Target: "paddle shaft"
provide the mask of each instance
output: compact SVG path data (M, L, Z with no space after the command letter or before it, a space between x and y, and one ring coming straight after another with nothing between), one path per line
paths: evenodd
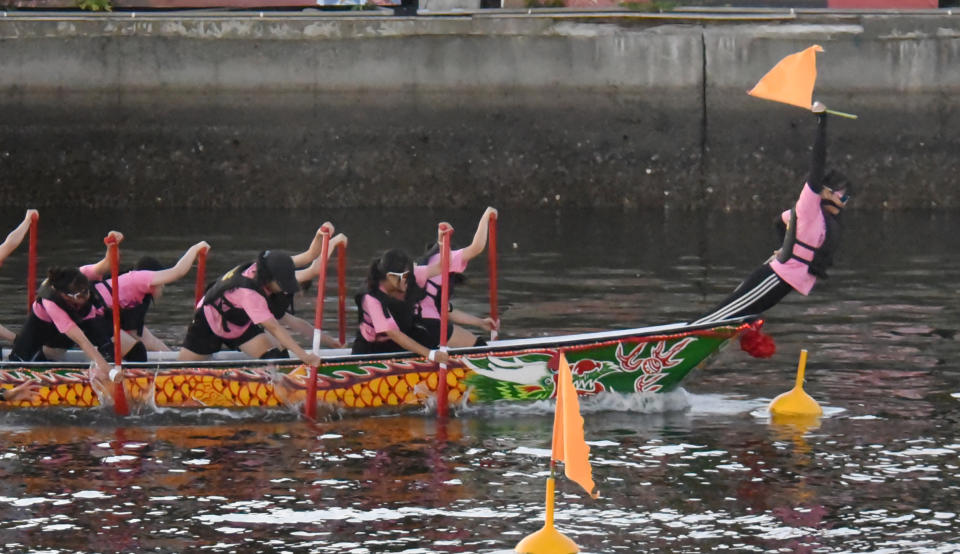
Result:
M489 219L488 238L489 293L490 299L490 317L499 326L497 266L497 215L493 214ZM492 328L490 334L491 341L498 339L498 328Z
M197 271L195 289L195 306L198 306L205 293L206 266L207 250L208 249L204 248L197 253Z
M312 350L314 355L319 355L321 343L323 315L323 306L325 298L326 270L329 251L329 243L332 230L325 225L320 229L323 235L321 252L320 256L321 264L319 269L317 289ZM306 397L304 407L304 413L306 417L312 420L316 418L316 397L318 370L318 366L311 366L308 379Z
M33 214L31 220L29 229L28 250L28 273L27 278L28 300L28 315L36 298L36 283L37 251L38 214Z
M111 294L114 337L114 369L116 373L114 389L114 408L116 415L125 416L129 414L129 410L126 400L123 379L122 359L121 320L119 297L119 249L116 237L108 236L103 240L108 247L108 255L111 272Z
M449 277L450 255L450 239L453 233L453 227L446 223L441 223L438 228L441 239L441 304L440 337L439 348L441 352L446 352L448 338L447 328L449 317ZM448 414L447 363L441 363L438 374L437 397L437 417L445 418Z
M337 249L338 265L338 322L339 334L338 339L341 344L346 344L346 299L347 295L346 280L346 266L347 256L345 244L340 244Z

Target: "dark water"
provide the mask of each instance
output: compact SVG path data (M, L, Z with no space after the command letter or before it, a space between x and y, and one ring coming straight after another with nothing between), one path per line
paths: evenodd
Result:
M960 268L956 246L960 216L928 213L882 214L852 213L839 265L810 297L791 296L768 314L766 330L777 340L778 354L767 360L752 359L732 346L689 380L685 392L664 397L602 397L584 402L585 428L601 499L590 500L565 478L558 482L557 525L586 552L763 552L951 552L960 549L960 436L960 366ZM312 426L287 413L230 414L225 412L162 413L121 421L97 412L9 413L0 417L0 541L15 552L505 552L541 525L552 418L549 405L463 409L443 427L430 414L343 415ZM542 335L673 322L707 310L774 249L769 215L541 211L500 213L500 292L506 336ZM376 211L232 213L42 213L41 265L88 262L102 255L101 239L110 227L125 231L125 260L149 252L171 262L196 239L211 242L211 276L265 248L305 249L315 228L328 218L350 236L350 283L355 286L374 251L393 245L420 251L443 214L456 226L455 243L467 243L479 212ZM807 389L829 415L810 426L773 424L761 415L769 399L791 387L800 348L808 348ZM181 338L189 317L193 276L171 287L148 321L157 334L172 344ZM1 317L13 329L25 310L23 246L0 267ZM458 291L457 306L478 313L486 308L485 262L479 261L469 269L470 284ZM11 228L21 214L6 213L4 227ZM304 315L312 314L310 298L297 305ZM333 303L327 305L327 328L333 324Z

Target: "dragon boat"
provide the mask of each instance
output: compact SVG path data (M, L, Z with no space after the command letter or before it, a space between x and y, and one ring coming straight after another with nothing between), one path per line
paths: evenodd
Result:
M435 363L409 352L373 355L352 355L346 350L325 350L316 373L316 403L339 409L375 410L423 406L435 399L444 374L449 404L477 404L504 401L533 401L554 397L557 361L561 352L567 357L579 395L593 395L605 392L634 393L660 393L674 390L694 371L732 340L763 325L761 319L741 318L710 325L672 324L631 329L535 338L491 341L487 346L450 350L451 360L445 371ZM182 362L174 360L176 352L154 352L148 362L123 364L122 386L131 410L136 413L162 408L296 409L307 401L312 371L291 359L259 360L244 359L239 352L222 352L206 362ZM101 405L101 396L90 381L90 366L79 351L71 351L63 362L0 362L0 386L10 388L26 379L36 379L42 387L31 401L1 403L3 408L95 408Z

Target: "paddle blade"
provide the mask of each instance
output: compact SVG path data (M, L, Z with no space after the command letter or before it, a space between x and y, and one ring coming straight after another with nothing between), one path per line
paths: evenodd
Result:
M814 45L802 51L787 56L778 63L747 93L751 96L788 104L811 110L813 90L817 75L816 60L816 53L824 50L818 45Z

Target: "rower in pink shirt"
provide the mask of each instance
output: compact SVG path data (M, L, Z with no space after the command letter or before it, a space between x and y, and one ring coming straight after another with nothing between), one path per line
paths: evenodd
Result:
M417 304L423 297L424 292L420 285L441 272L439 260L425 266L415 266L405 252L396 249L387 251L371 262L365 290L355 297L358 308L358 329L352 348L353 354L366 354L411 351L438 363L445 363L448 358L446 352L435 350L436 346L430 344L431 339L416 312Z
M165 285L175 282L188 274L200 252L209 249L210 245L205 241L200 241L189 248L181 257L173 267L165 268L154 258L147 256L140 258L133 270L122 273L118 276L118 293L121 312L121 329L135 340L141 340L148 351L171 351L166 344L155 336L145 324L146 313L153 302L161 299ZM95 264L84 265L79 270L95 283L94 290L108 310L112 305L111 281L103 279L110 272L109 260L106 256ZM122 233L111 230L110 235L120 243L124 238Z
M488 207L480 219L471 244L464 248L451 251L450 262L450 288L448 299L452 298L454 285L464 282L462 274L471 260L482 253L486 247L490 220L498 214L496 209ZM417 279L417 284L425 290L425 296L418 304L418 315L430 338L427 343L433 347L440 344L440 315L442 287L442 276L438 275L428 279ZM481 318L450 306L448 329L448 346L455 347L480 346L487 344L483 338L475 336L461 325L477 327L487 332L498 328L499 322L489 317ZM439 236L437 241L420 260L424 267L435 262L440 263Z
M307 365L317 365L320 359L317 354L305 351L293 338L287 328L304 336L313 336L313 325L292 314L292 298L301 288L300 282L308 282L319 270L322 236L319 229L308 251L294 256L278 250L269 250L260 253L255 261L240 265L227 272L208 289L199 303L178 356L179 360L204 360L225 347L242 351L252 358L265 359L288 358L288 351ZM320 342L327 347L341 347L340 343L324 333ZM331 249L347 239L341 234L330 240ZM333 226L329 222L320 228L328 227L332 233ZM304 270L296 268L310 264Z
M108 383L110 367L107 360L113 355L112 329L104 316L104 307L98 303L99 298L91 294L89 279L76 268L52 268L41 285L36 299L23 326L15 339L10 357L14 361L44 361L61 359L66 349L76 345L96 364L96 377Z

